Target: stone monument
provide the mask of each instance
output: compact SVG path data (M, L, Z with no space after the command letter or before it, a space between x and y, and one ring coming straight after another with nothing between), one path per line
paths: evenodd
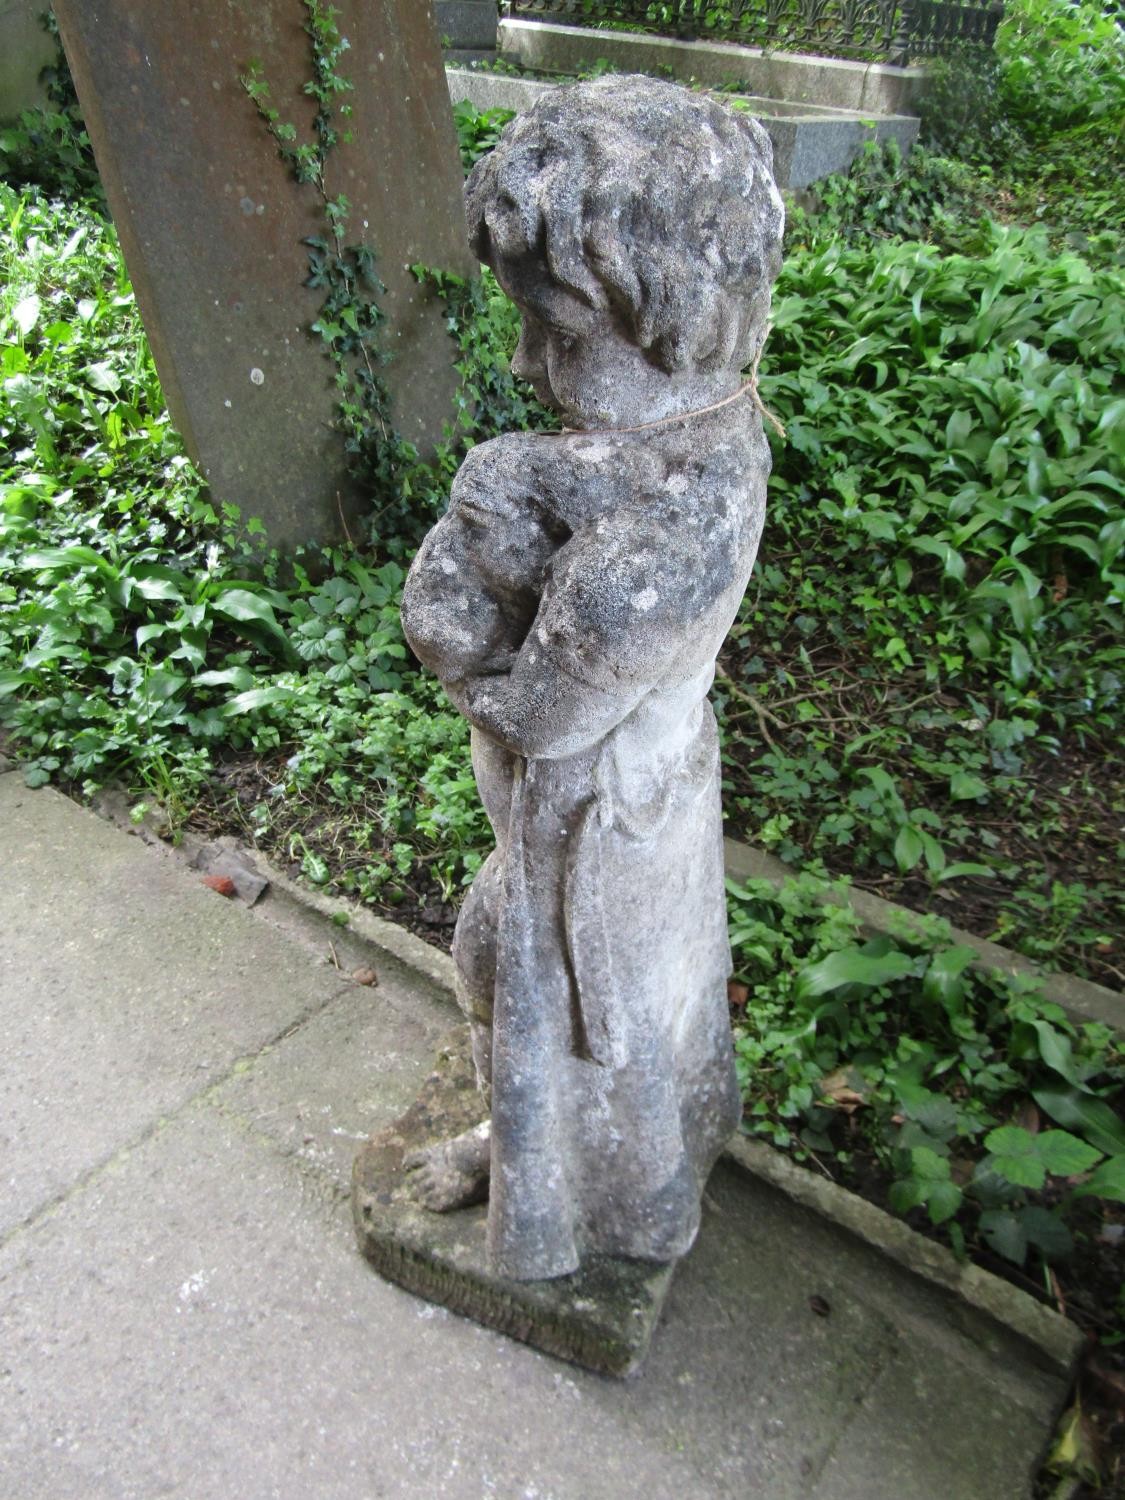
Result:
M784 214L764 129L713 100L659 80L619 76L557 89L512 123L465 188L471 241L524 315L514 366L564 418L562 434L510 433L473 450L457 475L448 512L423 542L407 580L402 619L410 643L472 725L473 765L497 843L466 899L453 940L459 1000L471 1033L471 1071L453 1043L414 1110L361 1151L356 1170L356 1223L365 1252L394 1280L552 1351L618 1373L642 1356L672 1268L696 1238L704 1181L740 1116L725 992L730 969L723 882L719 749L709 693L716 655L743 599L762 531L770 457L753 377L779 263Z
M270 542L281 548L361 539L371 500L351 478L343 439L333 426L338 398L332 366L308 331L325 294L309 286L309 237L325 234L324 214L312 187L296 185L240 80L253 61L259 63L277 109L311 139L315 106L306 89L312 70L305 0L57 0L54 6L91 141L173 421L215 496L264 521ZM341 67L353 87L346 97L352 113L326 167L325 191L349 204L347 238L370 247L386 291L381 297L394 423L404 438L424 450L435 445L453 414L457 378L441 305L410 273L415 262L471 276L461 199L461 169L430 0L337 0L340 27L350 44Z

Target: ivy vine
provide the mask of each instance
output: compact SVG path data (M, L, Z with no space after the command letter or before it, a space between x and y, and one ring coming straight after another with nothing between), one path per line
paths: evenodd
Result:
M335 425L343 436L350 474L371 495L379 514L393 506L400 489L401 472L417 460L416 450L396 431L391 416L391 398L382 371L390 359L381 342L386 315L378 300L387 291L376 270L376 251L362 240L349 241L350 204L345 194L330 194L326 167L337 144L351 142L351 81L340 71L340 61L351 45L338 29L336 9L322 0L303 0L312 74L302 89L317 102L309 139L301 141L296 124L281 118L259 60L250 61L240 80L297 183L313 187L322 206L325 232L305 238L309 273L304 285L324 292L319 311L310 327L333 366L338 399Z
M433 456L424 461L392 424L390 393L382 374L389 358L381 343L386 316L378 300L387 290L377 274L375 249L348 236L350 206L346 197L329 191L327 165L335 146L351 141L351 83L339 66L350 45L338 28L335 9L323 0L303 0L312 71L303 91L317 103L308 139L274 107L260 61L250 63L240 80L297 183L311 187L321 200L325 232L306 238L309 273L304 285L324 291L323 300L310 327L332 364L339 397L335 425L343 436L351 476L372 498L371 541L380 553L399 560L409 556L447 503L450 483L466 450L476 442L511 428L556 426L556 419L536 402L529 387L512 377L508 358L497 358L498 347L510 354L518 333L518 313L487 271L469 281L448 272L415 265L411 273L440 298L454 349L459 385L453 401L453 421Z

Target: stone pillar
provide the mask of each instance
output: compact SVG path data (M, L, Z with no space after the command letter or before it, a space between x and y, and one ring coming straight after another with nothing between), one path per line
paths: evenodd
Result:
M359 537L366 500L347 479L342 439L331 427L335 403L332 366L306 331L324 293L307 288L307 236L325 233L316 190L295 183L238 78L257 59L281 117L307 130L314 106L302 90L312 71L300 0L58 0L56 12L89 132L173 419L217 498L263 520L272 543L281 547ZM337 0L338 25L351 44L338 67L353 83L352 143L341 142L328 159L328 190L350 200L349 243L362 239L376 250L376 268L385 283L387 378L399 432L424 449L434 443L452 412L453 351L434 300L420 289L407 268L416 262L469 274L476 269L466 243L459 160L430 0Z
M47 95L39 80L40 72L54 61L56 43L41 25L41 16L48 7L48 0L0 0L0 124L14 121L23 110L48 105Z

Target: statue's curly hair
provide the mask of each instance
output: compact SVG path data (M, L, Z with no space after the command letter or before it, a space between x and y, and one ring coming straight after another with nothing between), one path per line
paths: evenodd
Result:
M553 283L592 307L613 307L636 344L665 371L743 367L754 357L764 332L770 288L780 266L784 210L772 173L772 145L762 125L709 97L663 81L631 76L615 76L553 89L507 126L497 147L477 163L465 187L472 248L531 310L543 314L545 292Z

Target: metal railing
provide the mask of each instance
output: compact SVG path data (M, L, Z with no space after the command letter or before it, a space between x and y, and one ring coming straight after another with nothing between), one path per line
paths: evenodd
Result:
M763 48L903 64L912 59L948 54L966 48L991 49L1004 6L996 0L850 0L505 0L504 13L513 18L654 33L686 40L717 39Z

